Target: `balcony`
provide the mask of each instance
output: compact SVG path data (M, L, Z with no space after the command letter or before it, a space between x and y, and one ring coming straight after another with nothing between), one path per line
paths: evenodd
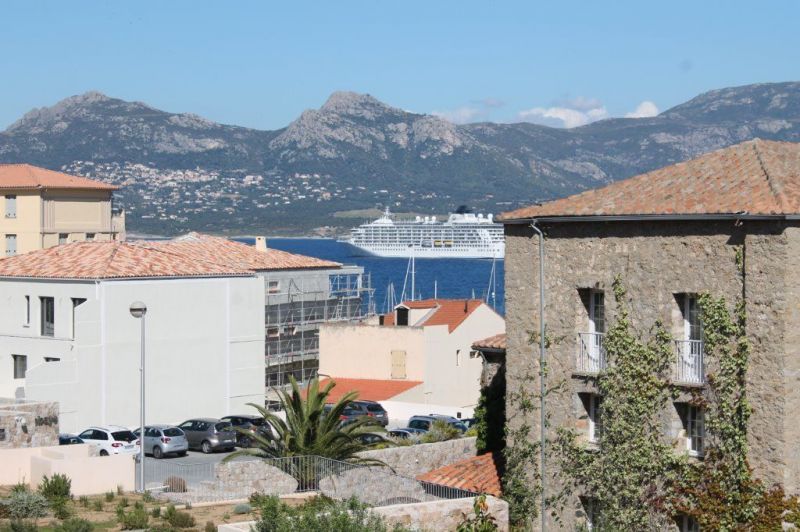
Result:
M603 344L603 339L604 335L601 333L578 333L578 350L575 373L584 374L596 374L606 368L606 359Z
M676 361L673 378L674 382L681 384L696 385L701 385L705 383L705 372L703 342L700 340L675 340L676 352Z

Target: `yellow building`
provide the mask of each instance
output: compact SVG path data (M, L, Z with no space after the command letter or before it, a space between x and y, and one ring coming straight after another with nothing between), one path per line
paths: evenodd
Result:
M112 193L119 188L109 184L25 164L0 164L0 245L4 257L75 241L94 240L101 241L125 239L125 224L124 213L112 214Z

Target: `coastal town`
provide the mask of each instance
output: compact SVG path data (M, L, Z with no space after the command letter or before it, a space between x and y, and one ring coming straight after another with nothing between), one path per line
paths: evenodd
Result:
M800 93L798 3L776 0L768 9L743 2L646 4L481 2L212 3L205 0L127 3L34 1L2 3L0 108L0 532L782 532L800 528L800 316Z

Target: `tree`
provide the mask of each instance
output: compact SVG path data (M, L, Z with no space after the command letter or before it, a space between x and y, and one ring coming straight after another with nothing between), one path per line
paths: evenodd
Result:
M297 456L318 456L346 462L368 465L386 465L379 461L361 457L356 454L372 446L362 444L356 437L362 434L383 430L378 421L371 417L362 416L344 425L339 420L348 404L357 399L359 393L351 391L345 394L326 411L326 403L331 391L335 386L335 381L328 382L321 390L317 378L310 381L304 398L295 379L291 377L291 392L278 390L279 398L286 415L285 421L262 406L250 403L265 420L268 429L262 433L247 433L255 446L231 453L224 461L230 460L237 456L254 456L267 459Z

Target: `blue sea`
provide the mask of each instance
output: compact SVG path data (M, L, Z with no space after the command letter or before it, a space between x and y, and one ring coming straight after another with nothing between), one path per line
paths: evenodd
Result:
M504 264L502 260L494 261L495 279L491 282L493 261L489 259L415 259L417 299L434 297L434 289L440 298L467 298L474 297L486 300L488 290L488 304L494 307L500 314L504 314ZM354 264L364 267L365 273L369 273L374 293L375 308L379 312L386 312L388 287L393 282L396 298L399 302L406 277L406 299L410 299L410 273L407 278L409 259L383 258L370 256L356 255L353 248L348 245L329 239L269 238L268 247L348 264Z

